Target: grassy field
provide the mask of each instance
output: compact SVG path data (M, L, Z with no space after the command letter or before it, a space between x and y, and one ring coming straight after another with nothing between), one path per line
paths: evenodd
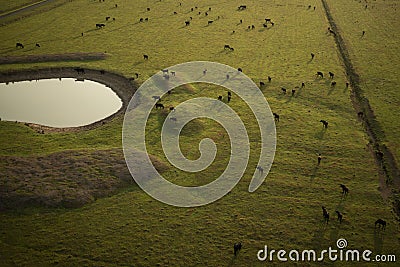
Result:
M7 13L7 12L15 10L25 6L29 5L33 3L40 2L39 0L16 0L12 1L2 0L0 2L0 14Z
M51 66L78 66L104 69L132 77L136 71L140 74L140 83L161 69L179 63L195 60L211 60L239 68L257 83L272 78L262 90L272 110L281 115L277 127L277 151L271 171L263 185L253 193L248 193L247 188L258 159L260 137L256 122L245 103L234 96L230 106L239 113L247 128L251 144L250 163L243 178L230 194L209 205L191 209L168 206L153 199L133 184L113 195L76 209L33 207L0 212L0 251L3 265L122 266L260 266L267 264L257 261L257 252L266 245L273 249L314 249L318 251L336 246L337 238L346 238L350 249L370 249L376 254L395 254L400 257L400 236L399 225L388 202L382 198L377 167L368 145L369 140L352 106L349 89L345 87L346 77L332 37L327 32L328 25L321 3L317 1L247 1L248 10L236 11L241 1L202 1L194 13L189 10L196 5L186 0L179 6L177 1L98 1L78 0L1 27L0 55L30 55L77 52L107 52L107 60L84 62L61 62L1 65L0 71ZM380 22L373 24L368 13L355 11L363 7L357 2L329 1L333 15L347 40L358 72L370 89L380 84L378 64L394 88L385 88L385 93L365 90L386 132L389 147L398 155L396 140L398 120L394 112L399 94L395 90L399 84L396 65L398 29L395 22L381 10L373 9ZM56 133L41 135L22 124L0 121L0 156L28 158L72 151L87 152L121 149L122 117L94 130L75 133ZM190 159L200 155L192 146L205 137L213 138L219 147L215 162L207 169L199 173L187 174L171 166L162 173L167 179L181 185L196 185L208 183L222 172L226 166L230 151L225 131L213 121L195 120L186 126L181 137L182 152ZM225 93L226 89L202 84L178 88L162 100L165 105L175 105L195 96L215 97ZM149 152L168 165L160 144L160 130L165 113L153 110L148 122L146 136ZM370 47L374 45L374 55L368 55L356 40L359 30L354 30L355 16L384 32L387 42L378 43L368 27L365 40ZM333 72L338 86L331 88L329 79L316 79L315 71ZM303 82L307 85L292 96L282 94L280 87L291 89ZM379 217L389 222L385 232L374 231L374 223ZM323 223L321 205L327 206L332 219L328 226ZM106 178L108 174L97 167L84 172ZM237 258L233 258L233 244L240 241L244 244ZM76 190L76 185L50 184L49 188ZM341 198L340 182L351 188L347 199ZM275 22L275 26L265 29L261 26L267 16ZM335 209L345 214L343 224L336 222ZM26 186L21 186L22 193L29 194L33 185L26 179ZM317 153L323 153L322 165L316 167ZM321 119L329 120L329 127L325 132L322 128ZM338 266L350 264L326 261L325 265ZM235 48L234 52L223 51L225 43ZM382 7L388 8L391 2L375 1ZM25 49L15 49L15 42L23 42ZM297 266L317 266L311 262L301 262ZM96 30L95 23L105 23L106 27ZM191 15L193 19L187 28L184 23ZM149 18L148 22L138 23L140 17ZM370 57L383 63L370 64ZM115 21L105 21L106 16L115 17ZM149 54L149 61L143 61L143 54ZM247 26L255 24L255 30L247 30ZM353 9L353 17L344 15ZM212 7L207 18L203 13ZM210 19L215 21L211 26L206 24ZM397 266L387 263L375 266ZM308 10L309 3L317 8ZM390 43L389 55L384 54ZM271 265L283 265L276 260ZM391 95L392 103L385 102ZM310 52L316 55L311 61Z

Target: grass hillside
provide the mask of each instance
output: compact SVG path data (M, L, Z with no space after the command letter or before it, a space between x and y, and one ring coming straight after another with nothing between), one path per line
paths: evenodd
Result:
M55 66L76 66L109 70L132 78L137 71L141 83L158 71L171 65L194 60L210 60L238 67L257 83L264 81L267 85L261 89L272 110L281 116L277 126L277 150L272 168L264 183L253 193L248 193L248 186L258 160L260 144L258 125L246 104L235 96L229 104L240 116L247 129L251 145L251 155L245 175L232 192L214 203L196 208L176 208L154 200L134 184L127 185L111 196L100 198L90 204L72 209L34 206L0 212L0 249L2 265L116 266L266 266L257 260L257 252L266 245L272 249L314 249L318 251L336 246L336 239L346 238L350 249L370 249L376 254L394 254L400 258L400 237L399 224L388 201L382 196L379 173L369 145L369 141L350 99L350 88L346 88L346 76L333 39L327 32L328 24L320 1L291 0L246 1L247 10L236 11L242 1L202 1L196 4L189 0L137 1L104 1L76 0L0 27L0 56L12 56L85 52L107 52L108 58L100 61L35 63L0 65L0 71ZM78 152L86 160L121 149L122 116L94 130L69 133L52 133L41 135L20 123L0 121L0 157L26 159L15 162L26 162L39 156L53 158L61 153ZM205 137L213 138L218 147L217 157L210 167L199 173L185 173L169 165L163 153L160 140L160 130L167 111L153 110L147 124L146 139L149 152L164 164L163 176L177 184L189 186L205 184L217 177L225 169L230 153L229 140L223 128L216 123L206 119L192 121L183 129L180 142L183 153L190 159L198 158L197 144ZM379 82L373 74L378 71L352 37L354 24L344 12L360 8L360 4L329 1L334 17L350 47L358 71L363 80ZM386 131L390 148L398 154L394 142L397 133L392 132L400 121L393 115L386 117L387 110L395 111L395 104L383 101L392 93L399 97L393 88L383 93L365 91ZM215 98L226 93L226 89L205 84L194 84L177 88L162 100L165 105L174 106L188 99L203 96ZM394 47L398 33L395 21L383 13L377 13L380 25L389 24L394 31L393 36L386 35L388 45L393 42L390 59L378 57L394 85L398 85L395 63L389 64L399 49ZM85 176L114 179L113 168L97 158L80 166ZM58 170L52 182L52 171L46 171L46 188L69 191L78 188L69 181L63 184ZM28 176L18 188L22 195L36 187ZM316 71L335 73L336 87L332 87L330 78L316 78ZM374 230L374 223L379 217L389 222L384 232ZM321 205L326 206L331 216L330 224L323 224ZM240 241L244 245L237 258L233 257L233 244ZM348 198L341 198L341 183L351 189ZM335 209L345 214L341 225L336 221ZM265 29L262 25L267 16L276 24ZM384 55L385 47L376 43L376 53ZM1 175L2 184L14 182L9 176ZM330 122L327 130L322 129L321 118ZM290 90L302 84L306 85L291 96ZM296 266L318 266L312 262L300 262ZM341 266L346 264L326 260L324 264ZM317 166L317 152L323 155L321 166ZM235 48L234 52L224 51L225 43ZM25 49L15 49L16 41L25 44ZM106 23L104 28L96 30L95 23ZM391 4L386 1L376 0L383 7ZM396 266L395 262L377 265L370 266ZM367 15L355 12L361 18L368 21ZM288 88L289 94L283 94L280 87ZM106 16L115 17L115 21L105 21ZM148 18L148 22L139 23L139 18ZM269 265L285 265L276 260ZM0 163L0 174L7 169ZM191 24L186 27L184 22L191 18ZM149 55L149 60L143 61L143 54ZM254 25L256 29L248 30L248 25ZM43 168L51 168L50 164L43 164ZM209 16L203 15L211 7ZM197 5L197 11L189 11ZM210 26L208 20L215 20ZM370 38L368 29L366 39Z

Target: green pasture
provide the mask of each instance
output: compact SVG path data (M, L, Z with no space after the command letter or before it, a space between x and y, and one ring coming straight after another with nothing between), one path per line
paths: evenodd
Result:
M336 246L336 239L346 238L349 249L369 249L376 254L395 254L400 261L400 237L399 224L388 201L382 197L377 166L368 145L369 141L350 99L350 89L345 87L346 76L333 39L327 32L328 23L320 1L291 0L246 1L247 10L236 11L242 1L224 1L210 0L194 3L188 0L136 1L104 1L76 0L0 27L0 56L12 56L78 52L107 52L106 60L82 62L60 62L0 65L0 71L56 66L76 66L109 70L132 78L137 71L140 84L161 69L180 63L196 60L214 61L242 69L257 85L261 80L267 84L261 89L272 110L281 116L277 125L277 148L274 163L266 180L255 193L248 193L248 186L258 161L260 146L259 126L247 105L234 95L229 105L239 114L248 131L251 147L250 160L244 176L232 192L214 203L196 208L179 208L166 205L153 199L134 184L113 194L76 209L35 207L0 212L0 251L2 266L245 266L318 266L313 262L286 263L257 261L257 252L266 245L272 249L321 250ZM362 7L358 2L329 1L335 19L346 39L357 70L366 83L365 92L383 126L390 149L399 155L396 139L399 121L395 115L398 95L396 88L399 84L396 65L398 32L397 24L387 14L389 1L376 0L378 6L374 11L380 22L367 24L386 33L387 42L379 42L367 32L366 38L356 43L353 20L368 21L367 13L355 12L352 17L343 14ZM121 149L122 116L89 132L39 134L20 123L0 121L0 156L30 157L43 156L75 150L89 153L95 150ZM198 143L205 137L212 138L218 146L217 157L210 167L199 173L185 173L169 164L162 150L160 138L161 126L168 111L152 110L147 126L146 137L148 151L168 166L162 174L165 178L177 184L188 186L207 184L222 173L229 159L230 151L228 135L221 126L208 119L193 120L183 129L180 143L183 153L192 160L199 156ZM226 95L226 88L202 84L176 88L161 101L167 106L174 106L193 97ZM375 57L392 87L384 87L377 67L361 45L362 41L374 47ZM316 79L316 71L335 73L336 87L332 87L330 78ZM376 231L373 224L379 217L389 222L384 232ZM22 194L30 194L35 185L26 178L20 188ZM50 184L48 190L74 190L74 184ZM331 216L330 224L324 225L321 205L326 206ZM240 241L244 245L238 256L233 258L233 244ZM361 265L357 263L331 262L325 259L325 266ZM341 199L341 183L351 189L348 198ZM261 26L267 16L276 24L265 29ZM336 220L335 209L345 214L341 225ZM382 94L370 89L381 85L387 90ZM291 97L291 90L302 83L306 84ZM322 129L321 118L330 122L327 130ZM378 264L371 262L370 266L397 266L393 263ZM225 43L235 48L234 52L224 51ZM25 44L25 49L15 49L16 41ZM106 23L104 28L96 30L95 23ZM317 166L317 153L323 156L321 165ZM186 27L184 22L191 16L191 24ZM148 22L139 23L139 18L149 18ZM255 30L247 30L248 25L255 25ZM190 8L198 5L198 9L191 13ZM386 55L385 45L392 47ZM285 96L280 87L288 88ZM143 60L143 54L149 55L149 60ZM308 10L309 3L317 8ZM106 16L116 20L106 21ZM210 8L209 16L203 15ZM215 20L210 26L208 20Z

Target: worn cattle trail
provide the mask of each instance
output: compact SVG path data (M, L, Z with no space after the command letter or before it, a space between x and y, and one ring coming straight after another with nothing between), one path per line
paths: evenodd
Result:
M321 0L331 29L336 33L333 36L345 67L347 77L350 83L352 93L351 97L353 105L357 112L362 111L364 115L362 119L365 128L369 136L374 152L373 154L380 170L384 177L384 182L381 179L382 195L386 198L396 190L400 189L400 173L393 155L388 147L383 142L384 132L379 123L376 119L372 108L369 103L368 98L364 96L363 92L360 86L360 78L354 68L344 41L333 18L326 0ZM400 199L394 199L394 209L398 216L400 216Z

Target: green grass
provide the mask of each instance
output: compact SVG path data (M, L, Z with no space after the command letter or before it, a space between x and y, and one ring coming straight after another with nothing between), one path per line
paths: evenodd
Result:
M29 5L33 3L40 2L39 0L15 0L11 1L5 0L1 0L0 3L0 14L6 13L11 11L16 10L22 7Z
M339 237L347 238L351 249L369 249L377 253L400 255L398 223L391 212L391 207L380 195L378 171L367 145L368 139L351 104L349 92L345 87L346 77L332 38L326 34L327 23L320 1L315 1L316 11L307 10L308 1L247 1L248 10L241 12L235 10L241 1L224 2L209 0L198 5L201 12L213 7L208 18L187 12L195 5L183 0L182 8L170 0L160 2L134 1L118 1L118 8L113 8L115 1L102 3L81 0L71 2L52 10L32 16L0 28L4 40L0 44L0 55L22 55L73 52L107 52L110 56L103 61L2 65L0 70L71 65L105 69L131 76L136 72L141 73L140 83L162 68L192 60L211 60L240 68L257 83L269 75L273 80L262 91L273 111L281 115L281 120L277 125L277 151L270 174L258 190L251 194L246 191L258 160L260 136L257 125L244 102L234 97L230 105L240 116L246 125L251 143L251 155L248 167L243 178L230 194L210 205L191 209L168 206L156 201L135 186L77 209L57 209L31 208L0 213L0 247L3 265L37 265L140 266L227 266L265 266L257 260L257 251L265 245L274 249L324 249L335 244ZM0 122L0 155L30 157L71 150L88 151L120 148L122 121L121 117L95 130L72 133L39 135L22 124ZM166 179L182 185L198 185L208 183L225 169L230 151L225 133L221 126L209 120L196 120L186 127L181 139L182 152L189 158L198 158L197 144L204 137L213 138L218 146L218 154L211 167L199 173L188 174L171 167L163 173ZM197 83L191 87L178 88L162 100L165 105L175 105L195 96L216 97L227 90ZM160 144L160 129L165 113L153 110L148 122L146 136L149 152L167 163ZM347 39L353 24L339 16L338 5L332 3L332 12ZM333 71L338 85L333 90L329 80L315 80L315 71ZM280 88L299 86L302 81L307 85L293 97L281 94ZM374 233L374 220L384 218L389 223L385 234ZM321 205L328 207L332 220L327 227L322 221ZM341 201L339 183L345 183L351 190L347 199ZM242 240L243 248L238 257L233 260L232 245ZM94 24L105 22L105 16L116 17L104 29L95 30ZM273 28L262 30L262 21L269 16L276 23ZM335 220L335 209L344 212L344 222L340 226ZM320 167L316 168L316 155L319 151L324 157ZM223 51L224 43L236 48L233 54ZM356 58L355 65L370 66L363 58ZM322 132L321 118L329 121L329 128ZM16 41L24 43L26 49L15 50ZM139 17L149 17L149 23L137 23ZM184 28L184 21L193 16L191 25ZM351 43L352 54L362 50ZM207 20L222 16L208 27ZM256 30L246 31L247 25L256 25ZM149 54L150 60L143 62L142 54ZM305 261L297 266L317 266ZM313 61L309 61L311 51L317 55ZM42 45L40 49L33 48L36 41ZM366 80L370 72L359 73ZM243 25L237 25L240 19L244 20ZM357 7L350 3L349 10ZM393 124L399 123L393 116Z
M399 48L400 36L398 28L394 26L398 20L398 14L397 10L400 6L397 1L373 1L366 10L365 5L354 1L329 1L336 20L340 27L341 31L350 48L350 55L353 61L357 71L361 77L362 84L360 85L371 105L379 122L384 130L385 134L384 140L399 163L400 159L400 146L398 141L400 138L400 123L398 111L400 104L400 94L398 89L400 82L400 75L397 67L400 63ZM362 30L366 32L365 36L361 38Z

